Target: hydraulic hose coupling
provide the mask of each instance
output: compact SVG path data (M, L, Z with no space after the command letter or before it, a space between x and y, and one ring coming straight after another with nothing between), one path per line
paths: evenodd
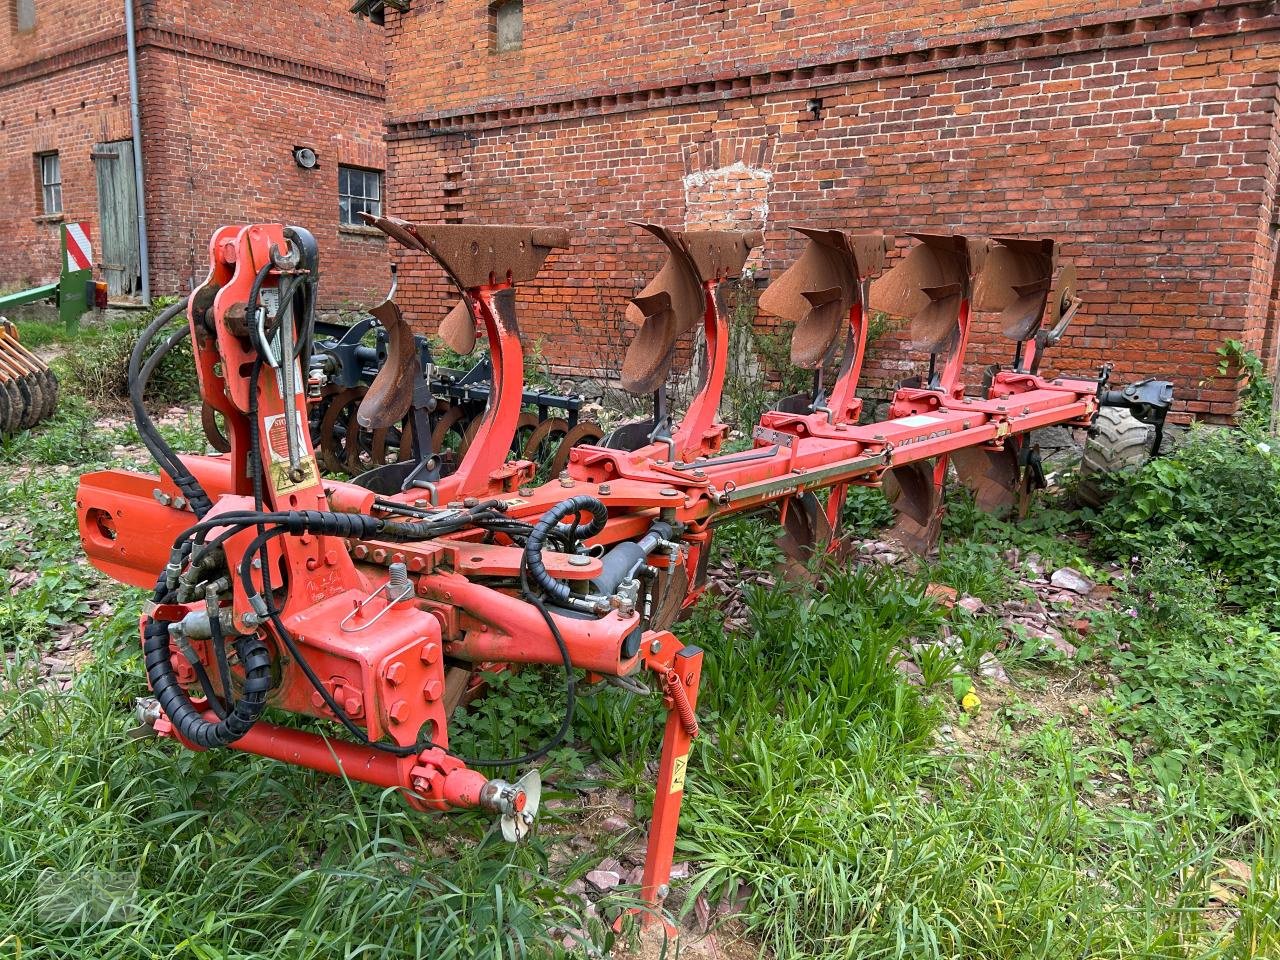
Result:
M590 522L584 527L578 526L575 537L580 541L595 536L603 530L608 518L607 508L598 498L585 495L570 498L554 506L543 515L528 536L525 551L525 565L529 576L556 604L592 614L597 612L597 604L574 596L569 585L557 580L547 572L541 556L547 539L552 530L569 517L576 517L585 512L590 514Z

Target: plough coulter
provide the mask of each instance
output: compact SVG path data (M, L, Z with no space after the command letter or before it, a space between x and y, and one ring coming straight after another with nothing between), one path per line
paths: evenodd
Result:
M1070 267L1058 263L1052 241L917 235L907 255L885 271L890 242L882 236L803 228L804 252L763 295L760 308L794 325L792 361L815 372L813 392L788 398L760 418L747 449L725 449L730 428L719 418L730 331L716 289L739 274L761 233L683 231L640 225L668 249L666 265L627 309L637 328L620 375L626 389L654 398L652 416L570 449L552 480L538 483L529 442L515 442L539 401L524 392L522 343L515 294L569 238L560 228L423 224L381 217L370 222L446 271L462 297L441 330L453 348L466 353L479 335L487 345L490 392L469 441L446 470L437 416L443 395L417 340L392 299L373 311L386 345L337 368L377 370L357 399L334 393L316 423L316 373L339 348L317 348L313 318L319 254L306 230L273 224L223 228L211 240L209 279L190 296L186 315L203 399L225 426L225 453L181 456L166 445L138 405L138 428L161 468L157 475L111 470L82 477L77 512L85 551L98 567L119 581L154 590L141 622L147 676L155 697L139 707L153 730L195 749L230 747L393 789L419 809L482 808L499 816L507 838L524 836L537 809L536 771L511 784L485 770L530 767L569 734L579 684L645 679L660 691L667 713L643 878L644 900L657 907L666 892L696 715L703 651L680 641L674 631L680 616L703 592L715 525L726 518L765 512L781 519L784 549L797 560L839 551L843 502L850 485L884 486L898 515L892 534L922 553L937 542L949 465L988 511L1017 512L1038 480L1031 431L1056 424L1088 426L1104 402L1162 418L1169 396L1160 384L1111 392L1106 376L1045 379L1038 366L1078 309ZM529 664L563 669L568 704L557 736L521 757L464 757L450 749L450 717L483 690L490 671ZM857 394L870 309L906 318L914 346L929 358L918 379L897 389L886 420L861 425ZM965 391L964 360L974 313L996 314L1013 353L1009 368L991 372L980 396ZM356 480L327 478L316 456L340 424L348 445L358 430L395 437L395 460L338 464ZM665 387L678 343L702 324L705 378L686 410L669 410ZM133 360L137 392L158 360L146 345L163 331L163 316L147 332ZM330 722L332 736L264 718L266 708Z

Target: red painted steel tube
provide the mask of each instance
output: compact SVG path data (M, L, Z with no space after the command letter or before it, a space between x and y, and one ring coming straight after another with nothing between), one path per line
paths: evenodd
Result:
M402 758L361 745L259 721L244 737L230 745L232 749L253 754L382 787L411 787L409 772L417 762L414 757ZM217 719L210 711L206 718Z

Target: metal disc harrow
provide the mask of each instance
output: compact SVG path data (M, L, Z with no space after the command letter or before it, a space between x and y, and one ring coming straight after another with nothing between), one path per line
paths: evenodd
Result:
M51 416L56 409L58 394L58 380L47 364L20 343L16 327L6 320L0 319L0 437L7 437L32 427Z
M427 387L404 412L392 411L390 423L362 424L361 410L370 408L369 392L391 356L391 336L399 315L380 310L351 327L321 323L311 358L311 385L309 411L311 438L321 470L332 475L360 476L380 467L436 457L439 477L450 475L464 458L479 430L492 396L491 361L486 356L466 372L433 365L428 339L414 335L409 349L417 353L417 362L406 364L406 374L414 380L396 386L401 397L414 396L414 385ZM511 458L537 462L543 475L557 475L564 469L573 447L598 441L604 434L599 425L578 415L585 401L578 395L529 390L524 393L525 408L508 448ZM414 444L415 405L424 418L431 444ZM458 324L452 313L440 328L458 344L463 337L449 328ZM216 449L226 450L220 431L205 429Z

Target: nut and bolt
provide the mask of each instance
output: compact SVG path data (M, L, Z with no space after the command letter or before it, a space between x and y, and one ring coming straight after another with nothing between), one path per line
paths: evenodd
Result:
M573 487L575 482L569 474L567 470L560 472L558 479L560 484L563 488L569 488Z
M435 663L439 660L440 652L439 645L433 642L428 642L421 647L420 658L422 662L429 665Z
M407 668L403 662L397 661L389 665L386 672L386 679L389 684L393 686L399 686L404 680L407 672Z
M388 713L392 722L398 724L402 723L408 718L409 712L409 707L406 701L402 700L397 700L390 707Z
M664 497L677 497L681 495L678 490L671 488L665 488L660 491L660 495Z
M611 487L608 483L604 483L599 486L599 494L603 496L607 496L611 494Z
M426 682L423 687L423 691L424 699L430 702L438 700L443 692L443 687L439 680L433 679Z
M576 556L569 556L568 565L576 567L585 567L591 565L591 558L584 556Z
M388 589L392 600L399 598L412 591L412 585L408 577L408 571L406 565L401 562L395 562L389 565L389 574Z

